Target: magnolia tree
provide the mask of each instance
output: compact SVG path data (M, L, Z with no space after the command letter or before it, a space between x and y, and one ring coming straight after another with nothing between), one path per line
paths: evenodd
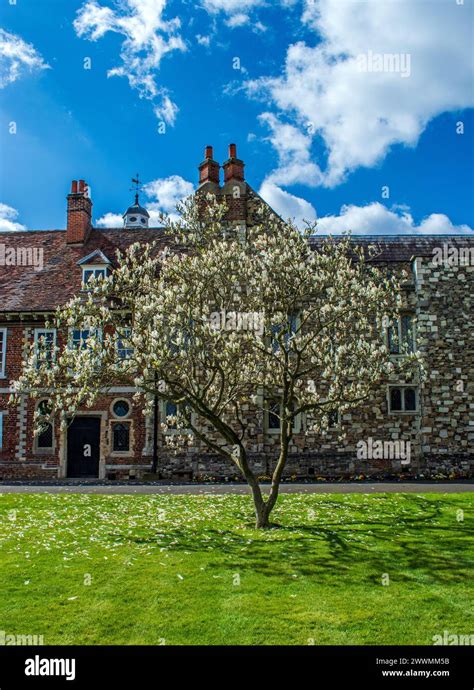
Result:
M117 268L106 278L91 284L55 314L53 326L62 332L87 328L85 340L72 348L66 339L51 358L41 348L33 350L15 387L16 393L43 397L48 390L49 407L38 412L38 429L48 416L60 415L65 425L81 406L92 406L100 393L119 382L133 382L148 414L155 396L176 404L176 415L166 421L175 431L165 436L182 451L186 444L203 446L232 463L249 483L254 502L257 527L267 527L277 497L297 419L305 418L304 432L323 433L334 413L341 415L361 404L393 369L383 332L390 319L396 318L401 301L398 281L375 267L348 238L327 239L313 246L311 225L302 231L262 207L253 227L236 227L224 221L226 207L213 199L191 198L179 206L179 221L166 220L167 242L131 246L125 255L117 254ZM271 481L269 492L263 491L252 465L252 451L256 449L255 431L266 413L277 430L274 457L270 457Z

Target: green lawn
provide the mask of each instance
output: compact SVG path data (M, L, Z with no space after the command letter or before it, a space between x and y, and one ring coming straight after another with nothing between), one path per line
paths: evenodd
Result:
M0 495L0 629L9 634L44 634L44 644L312 644L432 644L433 635L444 633L469 634L474 631L472 571L473 494L282 495L273 516L280 529L254 531L251 500L244 496L223 496Z

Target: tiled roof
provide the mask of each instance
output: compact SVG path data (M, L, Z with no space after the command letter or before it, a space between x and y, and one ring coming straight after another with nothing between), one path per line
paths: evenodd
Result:
M382 262L408 262L414 257L432 257L434 248L442 248L444 243L456 248L469 247L474 247L474 231L471 235L367 235L361 236L353 235L351 240L354 244L368 248L373 245L376 249L376 255L373 261ZM311 240L312 245L316 248L328 235L315 235Z
M116 265L116 250L124 251L135 242L149 243L156 240L165 245L168 241L161 228L150 228L142 230L110 229L99 230L93 229L86 244L82 246L66 244L65 231L34 231L7 233L0 233L0 243L9 248L43 249L44 267L39 271L30 266L0 266L0 312L29 312L50 311L65 303L81 289L82 271L76 262L99 248L111 261L112 265Z
M44 269L39 271L30 266L0 266L0 312L33 312L50 311L65 303L81 289L82 272L77 261L100 249L115 265L117 249L124 251L135 242L149 243L156 240L163 248L169 241L161 228L151 228L134 230L116 229L93 229L86 244L82 246L66 245L65 230L0 233L0 243L10 248L44 249ZM457 247L474 247L474 232L473 235L389 236L353 236L352 241L362 246L376 245L380 251L375 260L383 262L398 262L408 261L415 256L432 256L434 247L442 247L444 242ZM315 249L325 237L317 235L311 241Z

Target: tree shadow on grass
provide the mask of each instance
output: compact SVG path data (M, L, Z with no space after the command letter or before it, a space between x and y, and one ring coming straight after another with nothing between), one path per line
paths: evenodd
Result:
M399 513L394 523L391 517L372 519L368 510L366 520L357 513L356 520L344 523L325 519L322 513L316 524L287 525L279 524L278 529L265 531L234 529L221 530L205 526L197 532L189 529L153 529L141 536L122 535L128 543L157 545L168 548L172 552L191 552L205 555L205 569L219 570L226 569L241 573L248 572L291 579L295 575L313 578L322 584L330 582L339 585L341 576L350 578L352 583L380 582L383 573L388 573L398 581L410 581L422 578L424 582L447 584L466 582L473 561L468 552L468 544L474 533L466 523L460 523L442 514L447 504L442 500L432 500L427 504L413 499L416 509L413 514ZM341 504L334 503L332 507L340 508ZM119 536L114 530L113 539Z

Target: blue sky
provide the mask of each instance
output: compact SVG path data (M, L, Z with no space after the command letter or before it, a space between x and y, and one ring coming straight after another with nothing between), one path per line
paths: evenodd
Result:
M472 0L365 0L94 0L17 0L15 4L3 3L0 20L0 121L0 230L60 228L65 227L65 197L72 179L86 178L92 190L95 222L100 226L116 225L131 199L130 178L138 171L147 188L141 199L153 214L173 211L176 200L193 189L205 144L212 144L218 161L225 161L228 143L235 142L246 165L247 181L284 216L319 220L321 231L373 233L422 233L471 232L474 227L473 114Z

